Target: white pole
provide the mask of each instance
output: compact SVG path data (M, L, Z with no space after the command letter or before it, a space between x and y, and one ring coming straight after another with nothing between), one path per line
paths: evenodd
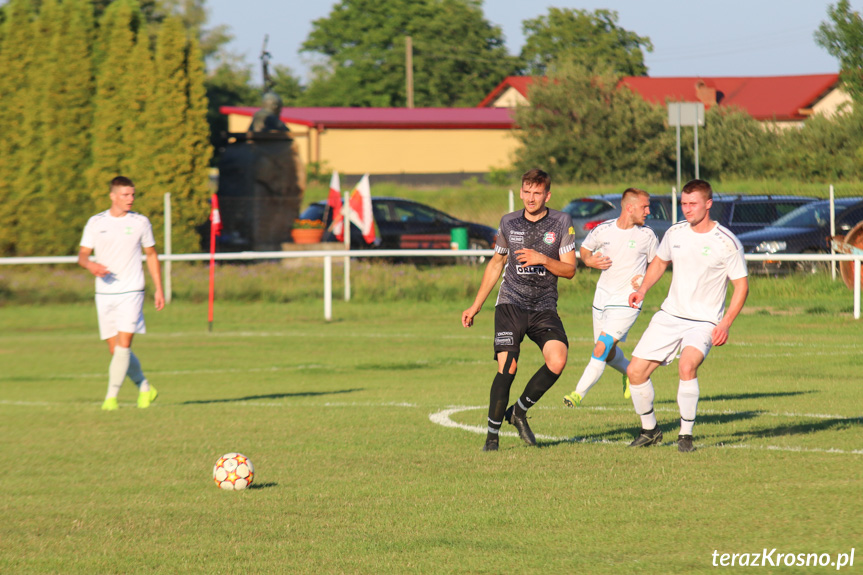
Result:
M172 255L172 238L171 233L172 225L171 202L171 193L164 193L164 232L165 244L164 251L165 255ZM172 261L167 259L164 263L163 280L164 286L163 286L165 301L166 304L170 304L172 299L172 283L171 279L172 269Z
M324 319L328 322L332 320L332 256L324 256Z
M698 129L697 110L696 112L696 120L694 126L694 137L695 159L695 178L700 180L699 165L699 157L698 134Z
M514 204L514 193L512 189L510 189L509 192L509 199L508 197L509 205L509 211L510 213L514 211L515 211Z
M830 216L830 230L831 240L835 234L835 204L834 189L833 185L830 185L829 190ZM837 263L834 259L831 263L832 280L835 281L837 276ZM836 254L831 241L831 255Z
M677 110L678 114L676 129L676 165L677 187L679 190L681 186L681 113L682 105L678 104Z
M351 224L350 219L349 192L345 192L342 213L343 216L344 242L345 249L349 254L350 250ZM350 274L350 256L346 255L344 259L344 301L349 302L351 297Z
M672 224L676 223L677 219L677 192L675 187L672 187L671 202L671 222Z
M857 259L853 261L854 271L854 319L860 319L861 313L861 259Z

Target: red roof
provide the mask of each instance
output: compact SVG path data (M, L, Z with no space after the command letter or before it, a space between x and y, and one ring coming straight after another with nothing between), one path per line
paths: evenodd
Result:
M512 112L505 108L367 108L332 107L284 107L281 112L280 117L283 122L330 129L510 129L513 125ZM260 108L250 107L222 106L219 111L223 114L237 114L251 117Z
M647 101L662 104L668 101L701 102L697 94L699 83L710 91L715 88L717 104L724 107L735 106L741 108L758 120L803 120L806 116L799 110L810 108L838 84L838 73L794 76L746 77L625 77L621 81L638 93ZM528 90L535 77L511 76L505 79L480 103L480 107L489 106L510 87L515 89L528 98ZM708 100L707 107L712 104Z

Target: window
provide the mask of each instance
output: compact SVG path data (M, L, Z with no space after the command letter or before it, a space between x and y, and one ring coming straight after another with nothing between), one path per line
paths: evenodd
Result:
M733 221L737 224L768 224L774 219L771 204L767 203L752 202L736 203L733 212Z

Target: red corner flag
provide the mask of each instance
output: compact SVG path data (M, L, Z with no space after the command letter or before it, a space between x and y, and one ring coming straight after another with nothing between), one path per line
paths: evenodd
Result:
M211 199L210 230L210 257L209 280L209 311L208 315L209 327L209 331L212 331L213 323L214 291L215 253L216 242L215 238L221 234L222 230L222 224L219 209L217 195L213 194Z
M339 175L337 171L334 171L331 177L327 205L332 213L331 223L330 227L337 239L341 241L343 237L342 204Z

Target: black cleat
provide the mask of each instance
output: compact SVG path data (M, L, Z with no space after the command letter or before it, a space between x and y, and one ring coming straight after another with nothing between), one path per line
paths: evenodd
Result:
M499 447L499 439L497 438L492 439L488 437L482 449L482 451L486 452L491 451L498 451Z
M693 435L679 435L677 440L678 446L678 451L683 453L695 451L697 449L693 444Z
M536 446L536 440L534 435L528 424L526 416L519 416L514 413L514 405L508 408L505 414L505 420L516 428L520 437L528 446Z
M656 428L649 430L641 429L639 436L628 446L632 447L647 447L652 445L656 445L661 443L663 436L661 429L657 426Z

